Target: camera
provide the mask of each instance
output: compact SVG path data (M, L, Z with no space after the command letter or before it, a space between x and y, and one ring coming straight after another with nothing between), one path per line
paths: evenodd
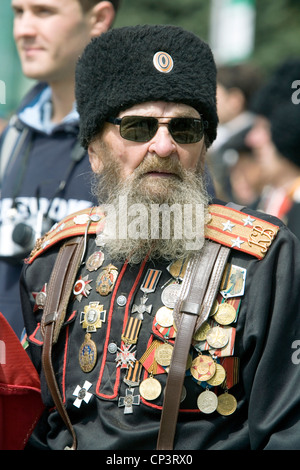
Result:
M22 261L26 258L33 248L37 239L50 230L54 222L47 216L41 212L39 212L33 215L29 214L22 214L18 212L16 208L11 208L0 226L0 259L4 259L13 263L18 263Z

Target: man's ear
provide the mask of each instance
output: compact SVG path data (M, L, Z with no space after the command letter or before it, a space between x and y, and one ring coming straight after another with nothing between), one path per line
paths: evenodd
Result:
M97 149L97 144L94 140L88 147L88 152L90 164L92 169L94 173L101 173L103 169L103 165L102 160L99 155L99 151Z
M113 6L110 1L100 1L92 8L91 13L91 37L96 37L109 30L112 25L115 18L115 11Z

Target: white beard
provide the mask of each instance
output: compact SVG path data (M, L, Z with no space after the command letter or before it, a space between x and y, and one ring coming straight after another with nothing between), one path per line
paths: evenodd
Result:
M202 248L204 241L204 224L209 200L200 171L185 170L179 162L169 159L152 156L145 159L130 177L125 180L120 179L120 169L113 159L109 158L110 165L104 165L104 171L99 175L95 175L94 191L100 203L107 215L106 223L102 236L107 250L112 259L123 260L127 259L132 263L139 263L148 255L150 259L163 258L167 260L183 258ZM170 177L154 177L145 174L150 170L170 171L175 174ZM105 145L106 157L108 150Z

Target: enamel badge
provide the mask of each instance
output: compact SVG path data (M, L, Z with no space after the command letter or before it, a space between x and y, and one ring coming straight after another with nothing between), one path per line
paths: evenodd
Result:
M113 289L116 280L118 275L118 271L116 267L111 264L109 264L109 265L102 269L99 275L96 280L96 291L101 295L105 296L109 294Z
M83 279L81 275L78 280L75 283L73 289L73 293L76 299L80 302L82 299L82 297L86 297L89 295L90 291L93 288L89 285L91 282L91 280L88 280L88 276L83 277Z

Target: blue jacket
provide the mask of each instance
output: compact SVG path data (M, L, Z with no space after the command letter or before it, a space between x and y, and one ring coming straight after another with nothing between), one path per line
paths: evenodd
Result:
M51 95L50 88L45 84L40 83L31 90L24 99L17 113L15 121L10 123L1 136L0 145L0 160L3 156L3 144L10 128L14 125L19 129L19 135L15 143L14 148L25 138L20 148L16 153L12 151L1 186L0 215L0 281L1 285L0 300L0 311L6 318L19 337L23 328L23 323L19 297L19 279L23 261L5 257L12 251L12 226L19 221L27 223L31 226L35 223L36 215L39 210L47 214L48 223L46 228L72 212L88 207L96 203L92 196L90 184L91 172L88 156L78 145L77 136L79 128L77 113L75 109L58 125L54 127L50 125L51 101ZM12 212L17 215L16 223L8 218ZM26 257L21 252L21 258Z

